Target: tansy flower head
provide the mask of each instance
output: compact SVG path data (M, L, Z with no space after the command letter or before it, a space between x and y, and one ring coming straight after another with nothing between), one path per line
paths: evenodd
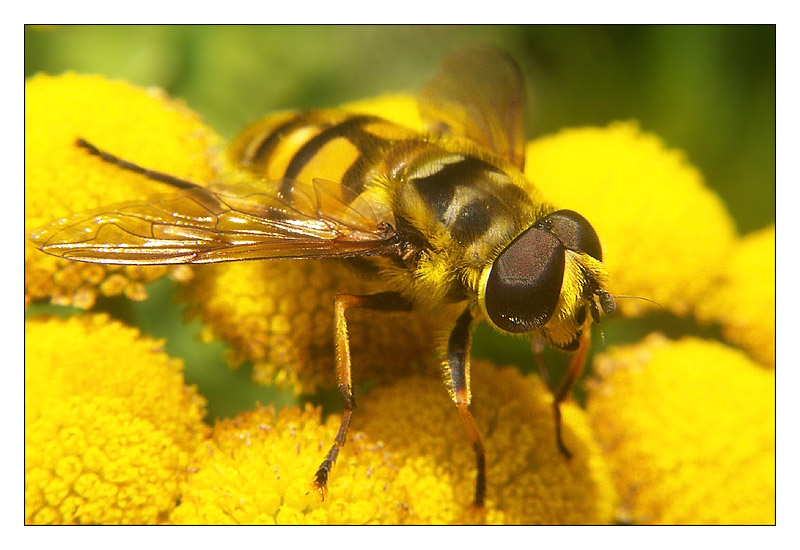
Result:
M297 391L311 392L320 387L336 385L334 363L334 300L337 293L371 294L381 289L377 283L362 277L346 264L328 260L242 262L198 269L192 284L181 289L180 295L188 303L188 315L198 317L206 323L206 338L217 336L233 344L230 363L237 365L247 358L254 363L254 378L265 383L294 384ZM415 313L411 322L410 314L353 310L348 313L348 328L353 364L358 366L358 381L362 383L372 380L384 381L414 372L419 366L420 359L430 355L438 342L438 333L446 334L447 315Z
M606 128L571 129L531 142L527 149L526 174L548 199L560 207L574 209L586 217L597 232L603 248L603 261L610 275L611 294L634 295L656 301L672 312L683 315L710 290L732 248L735 228L720 199L703 184L702 177L681 152L667 149L657 136L640 131L635 123L615 123ZM626 313L641 310L647 302L627 300L618 304Z
M596 361L596 368L601 378L591 389L588 401L588 411L597 436L602 444L623 502L624 519L637 523L657 524L771 524L775 522L775 382L774 373L761 368L740 352L718 343L689 338L673 342L654 336L639 344L613 349Z
M607 469L583 412L572 404L562 406L565 443L574 456L568 461L560 454L555 441L551 394L539 378L523 376L512 368L498 368L485 361L473 361L471 368L473 403L472 408L486 447L489 479L486 516L477 519L470 511L475 485L475 457L455 408L440 380L434 377L416 377L400 380L395 385L378 387L359 401L359 407L354 417L354 427L383 442L396 463L432 459L441 471L436 475L451 485L452 499L459 507L441 511L440 519L445 523L485 521L491 523L528 524L607 524L614 519L616 495ZM413 490L415 498L432 493L434 489L421 481ZM431 498L426 505L432 509L440 505Z
M26 233L67 215L117 203L151 198L155 194L169 191L169 187L103 162L74 145L77 138L83 138L110 152L141 165L199 183L211 181L214 175L209 162L211 149L218 139L213 132L201 124L198 117L179 102L169 99L159 90L147 90L97 76L84 76L68 73L58 77L39 75L28 80L25 89L25 225ZM142 299L146 296L143 285L168 272L164 267L127 267L86 264L54 258L40 252L26 239L25 252L25 278L26 302L48 298L55 303L90 308L97 294L112 295L124 293L130 298Z
M210 440L202 444L195 454L197 469L185 484L181 503L171 515L172 522L186 524L206 523L223 524L385 524L438 522L455 504L447 480L439 478L436 466L429 458L404 462L394 460L390 451L363 434L351 431L345 450L340 455L328 485L328 497L324 501L312 486L313 475L336 434L339 418L333 415L325 424L320 423L318 409L283 408L278 415L271 409L261 408L217 424ZM430 505L418 510L417 500ZM425 493L417 494L424 484Z
M42 319L26 321L25 375L25 518L29 523L120 523L137 524L162 522L177 502L179 481L186 475L190 454L203 438L205 427L202 421L204 402L193 389L184 385L181 362L164 355L159 343L140 336L137 331L101 315L65 319Z
M698 305L697 316L703 320L722 323L724 337L729 341L744 348L758 361L769 366L775 367L775 265L775 226L773 225L738 240L731 256L727 259L720 283L711 290Z
M575 456L568 462L558 452L554 438L551 395L538 380L482 362L475 366L475 412L485 437L490 463L489 507L480 513L470 507L474 489L475 459L452 402L437 377L406 377L391 387L377 389L360 401L356 422L332 472L325 501L312 489L311 480L338 427L338 416L333 416L322 426L315 410L284 409L278 414L263 408L217 425L211 440L201 445L195 455L199 469L186 482L181 504L170 517L175 523L404 523L427 524L474 523L609 523L613 517L616 499L609 474L589 431L585 416L574 406L564 406L565 438Z

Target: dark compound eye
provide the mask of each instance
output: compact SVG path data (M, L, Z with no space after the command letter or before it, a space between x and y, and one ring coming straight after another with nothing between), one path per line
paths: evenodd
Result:
M528 229L514 240L494 261L487 279L484 300L488 316L497 327L508 332L518 333L531 331L545 324L553 314L559 299L565 266L565 252L563 243L552 233L535 226Z
M598 236L588 220L576 212L569 210L559 210L536 222L535 227L548 231L557 237L566 248L585 253L602 262L602 251Z

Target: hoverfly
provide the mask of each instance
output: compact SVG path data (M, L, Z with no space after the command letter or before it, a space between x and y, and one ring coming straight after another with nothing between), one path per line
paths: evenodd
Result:
M587 352L589 327L616 306L609 292L599 239L588 221L574 210L560 210L544 201L523 175L525 138L523 77L514 59L494 49L469 49L448 57L437 75L420 90L419 109L430 128L423 134L380 118L331 109L277 114L251 125L229 146L230 159L252 176L251 181L203 186L127 162L79 138L76 145L114 165L171 185L176 192L144 203L127 203L61 219L30 235L43 252L73 260L111 264L193 264L260 259L357 258L386 283L386 290L372 295L338 294L335 299L336 369L344 410L335 440L315 475L314 484L324 498L328 476L345 441L354 406L346 311L351 308L397 311L434 309L444 304L463 303L444 348L449 389L476 455L475 505L482 506L486 495L486 464L483 443L470 410L469 351L472 322L482 317L500 332L528 335L574 354L566 378L555 395L556 441L563 455L570 456L561 439L560 405L581 373Z

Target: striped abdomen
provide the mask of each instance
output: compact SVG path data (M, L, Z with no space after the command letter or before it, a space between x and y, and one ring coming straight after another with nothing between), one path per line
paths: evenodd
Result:
M286 181L287 189L290 181L310 181L317 178L338 182L358 193L364 192L367 183L375 178L379 163L385 152L394 142L412 137L413 132L373 116L352 114L336 110L319 110L300 113L289 113L270 117L253 125L244 131L232 146L230 154L233 163L269 181Z

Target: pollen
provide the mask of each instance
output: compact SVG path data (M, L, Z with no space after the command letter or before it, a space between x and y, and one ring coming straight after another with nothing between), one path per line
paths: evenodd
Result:
M87 76L68 73L61 76L36 75L25 82L25 234L67 215L121 202L145 200L155 194L169 191L168 187L104 162L75 146L76 139L83 138L103 149L147 167L200 183L209 182L214 178L211 159L219 138L180 102L168 99L162 91L141 88L97 76ZM146 294L142 285L167 274L170 270L164 267L111 269L100 265L79 263L47 256L25 240L25 305L45 299L58 304L90 308L98 295L125 294L132 299L144 299ZM106 283L112 276L117 280Z
M25 522L36 524L151 524L163 522L177 503L180 481L187 475L191 453L203 439L207 429L202 421L204 402L195 389L184 384L181 362L167 356L161 349L161 343L143 337L135 330L100 315L70 318L66 320L48 319L28 320L25 327Z
M640 524L774 524L775 518L775 372L763 368L741 352L720 343L691 338L674 341L655 335L638 344L615 348L597 359L595 365L599 378L590 389L587 407L597 437L604 449L622 500L621 517L624 521Z

